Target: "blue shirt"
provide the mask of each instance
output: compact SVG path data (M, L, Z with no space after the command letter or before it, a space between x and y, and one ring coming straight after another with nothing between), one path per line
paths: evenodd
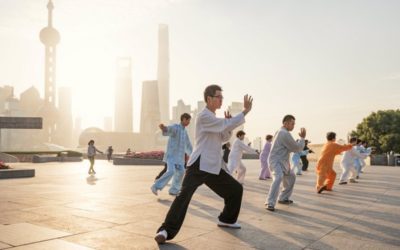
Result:
M180 124L174 124L167 127L166 131L162 131L164 136L169 136L169 138L166 151L164 155L163 162L170 163L180 165L184 165L185 161L185 153L189 156L192 152L192 146L189 139L187 132L184 126Z

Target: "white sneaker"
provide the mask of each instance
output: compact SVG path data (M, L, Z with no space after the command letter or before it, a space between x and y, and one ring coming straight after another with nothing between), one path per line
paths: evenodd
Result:
M157 196L158 196L158 192L157 188L153 185L152 184L151 189L152 193Z
M154 238L157 243L160 244L164 244L168 236L168 234L166 230L161 230L163 231L158 232L155 237L156 238Z
M218 220L217 226L218 225L220 227L225 227L235 229L240 229L241 227L242 226L238 223L237 222L232 224L228 223L225 223Z

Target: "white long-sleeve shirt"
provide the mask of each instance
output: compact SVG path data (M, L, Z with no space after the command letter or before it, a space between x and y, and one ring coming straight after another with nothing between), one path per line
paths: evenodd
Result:
M223 143L229 140L232 134L231 131L245 122L244 116L243 112L231 118L217 118L215 114L207 108L204 108L198 115L196 120L195 141L195 146L187 164L190 167L200 156L200 170L213 174L218 175L221 169L222 163L221 148Z
M289 173L290 167L290 152L299 152L303 150L305 143L305 141L302 137L297 143L294 139L290 133L286 128L282 127L281 129L277 131L274 137L272 144L271 151L269 157L269 168L274 171L275 168L281 168L284 173Z
M228 158L228 165L231 166L238 166L236 165L240 162L241 158L242 160L243 152L245 152L253 154L257 154L257 152L249 146L247 145L241 140L237 138L234 142L232 146L231 151Z
M350 150L346 151L345 152L342 157L341 164L346 167L353 166L355 165L355 160L360 158L361 159L365 159L368 155L359 152L356 147L354 147Z

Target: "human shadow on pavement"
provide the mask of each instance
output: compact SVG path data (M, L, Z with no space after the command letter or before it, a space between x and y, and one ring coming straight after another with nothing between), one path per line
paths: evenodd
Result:
M86 180L87 184L92 185L96 185L96 183L99 179L94 175L91 175L87 177Z
M183 247L178 244L170 242L165 243L167 244L158 245L159 249L164 250L188 250L188 248Z
M342 233L344 232L357 238L367 238L376 241L397 246L400 245L400 231L396 228L390 226L382 225L371 222L374 218L374 213L372 212L368 213L370 220L363 220L357 217L352 217L338 216L338 214L332 213L325 210L318 209L307 207L300 207L300 209L303 209L309 212L320 213L322 217L322 215L328 215L336 218L341 217L342 221L335 222L331 221L327 218L323 219L318 216L309 216L285 210L280 210L279 214L284 216L279 217L289 223L287 224L302 226L309 228L313 223L329 227L334 228ZM362 231L356 228L361 227L368 228L368 230ZM376 234L371 231L373 230L381 233L381 235ZM357 224L353 227L350 227L348 224ZM363 215L363 211L359 211L362 212L358 215ZM382 236L383 233L386 236Z

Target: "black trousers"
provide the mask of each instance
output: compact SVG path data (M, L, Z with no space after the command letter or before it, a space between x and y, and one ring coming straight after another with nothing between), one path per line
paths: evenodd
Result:
M307 171L309 163L308 158L307 160L307 156L301 156L300 159L301 157L302 165L302 169L303 171Z
M230 223L234 223L236 222L240 212L243 190L243 186L230 175L221 169L220 173L216 175L199 170L200 156L193 165L187 167L181 190L179 194L173 202L166 217L164 222L158 230L157 232L162 230L166 230L168 234L168 240L173 239L179 231L183 223L191 199L196 189L204 183L217 194L224 199L224 203L225 205L221 213L218 218L221 222Z

